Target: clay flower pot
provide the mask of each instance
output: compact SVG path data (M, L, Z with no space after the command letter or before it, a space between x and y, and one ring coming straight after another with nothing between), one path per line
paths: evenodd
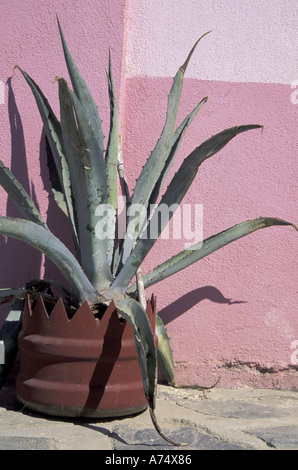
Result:
M16 391L18 399L31 410L57 416L72 417L110 417L123 416L137 413L147 408L147 401L144 394L142 381L134 345L133 328L125 321L120 321L112 302L98 324L86 301L70 320L60 298L49 317L41 297L33 308L28 296L24 305L22 330L19 336L20 362L20 369L16 384ZM155 327L156 309L156 301L154 296L147 304L147 312L153 331Z

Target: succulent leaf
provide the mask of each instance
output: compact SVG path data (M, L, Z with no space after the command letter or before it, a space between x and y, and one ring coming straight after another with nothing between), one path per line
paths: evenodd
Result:
M102 155L104 151L104 137L102 129L102 123L98 113L98 109L91 93L83 78L79 72L77 67L71 55L64 36L58 17L57 19L64 55L70 78L72 83L73 89L77 97L83 106L87 117L88 121L93 129L96 137L101 148Z
M266 217L262 217L242 222L211 237L188 248L175 255L168 260L158 266L144 276L144 286L147 288L168 277L179 272L192 264L209 255L219 249L243 237L252 233L257 230L273 226L291 226L298 230L298 228L293 224L278 218ZM136 286L134 285L127 290L130 293L136 292Z
M196 43L189 54L184 64L180 67L175 76L173 82L168 98L166 118L165 124L160 137L154 149L145 164L136 182L132 198L132 204L140 204L147 209L152 192L162 173L171 150L171 145L175 128L176 118L182 90L184 75L189 61L198 43L205 35L205 33ZM144 218L141 214L139 217L133 217L133 223L135 224L135 232L134 237L130 236L125 239L122 252L122 264L123 266L130 254L135 241L144 223ZM131 218L128 217L128 223L132 222Z
M113 264L116 236L117 220L117 197L118 193L117 188L117 165L119 146L119 123L118 108L115 88L112 71L111 54L109 56L109 68L108 79L110 103L110 129L105 161L107 178L107 203L113 208L115 216L110 222L111 226L111 231L115 236L109 240L108 253L109 263L111 267Z
M188 190L196 175L201 164L207 159L214 155L226 145L233 138L237 135L246 131L262 127L259 125L245 125L237 127L229 128L213 136L196 148L183 162L171 181L152 217L148 223L149 229L144 235L138 239L128 259L113 284L112 288L121 292L125 292L136 271L147 255L155 243L158 237L173 215L174 211L169 214L169 218L165 218L159 223L157 218L160 206L165 205L168 207L177 207L180 203ZM150 238L150 226L158 227L157 234L154 238Z
M0 305L3 304L8 303L17 299L21 299L25 297L27 293L27 289L6 288L5 288L1 288L0 291Z
M189 156L185 158L180 167L174 176L163 196L162 196L160 204L166 204L170 206L173 204L180 204L193 181L201 164L207 159L213 156L225 146L236 136L244 132L263 127L259 125L243 125L229 128L213 136L196 148Z
M99 302L101 298L89 281L75 257L72 254L64 244L48 230L37 224L26 220L0 216L0 234L20 240L30 245L45 254L55 264L65 277L72 289L74 297L79 304L86 299L90 305Z
M180 68L181 72L184 74L191 58L200 40L205 36L211 33L213 31L209 31L205 33L197 40L189 53L187 58L183 65Z
M130 323L134 330L135 344L144 387L144 392L151 409L155 409L155 399L157 375L157 359L153 333L146 312L138 302L132 299L127 298L123 298L120 300L116 300L115 303L117 311L121 316Z
M152 421L158 433L167 441L175 445L181 445L168 438L162 431L158 423L154 412L156 396L157 376L157 358L153 334L146 312L138 302L132 299L124 298L119 301L115 301L116 308L118 312L132 327L134 332L135 346L142 378L143 382L144 392L148 402Z
M193 110L183 121L180 125L176 130L172 138L171 146L171 150L168 157L163 170L152 192L149 203L149 207L154 205L157 201L166 178L173 162L176 156L185 133L187 129L195 117L198 112L201 108L207 101L208 97L205 97ZM148 212L148 221L150 217L151 213L152 212Z
M31 89L36 101L43 123L48 142L51 152L48 152L49 165L53 168L55 166L60 182L60 188L63 189L64 198L67 208L68 215L70 220L71 231L74 244L77 255L79 257L78 241L74 217L74 212L72 204L71 187L69 171L62 146L61 126L46 98L40 88L30 76L23 70L20 67L16 66L20 71ZM56 186L56 182L55 185L54 190Z
M8 168L0 161L0 184L4 189L26 219L36 223L46 228L47 227L34 203L21 184L17 180Z
M13 301L17 301L18 299L23 300L26 296L28 293L32 299L33 300L37 300L41 295L45 301L49 301L53 303L58 299L56 299L50 294L45 293L43 292L39 292L35 290L31 290L26 288L25 289L3 288L5 289L0 289L0 305L3 304Z
M59 93L63 144L71 178L73 201L75 209L77 228L80 250L82 267L87 276L96 289L104 290L108 288L112 279L107 257L108 239L104 234L97 233L98 213L99 206L107 203L107 192L105 164L98 140L80 102L62 77L57 79L59 83Z
M155 333L158 339L158 346L157 355L158 363L165 378L169 384L174 383L174 365L172 351L170 345L170 341L168 336L167 331L162 320L158 314L156 317L156 324Z

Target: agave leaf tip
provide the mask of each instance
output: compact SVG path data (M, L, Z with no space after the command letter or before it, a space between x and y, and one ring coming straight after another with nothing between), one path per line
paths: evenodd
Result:
M63 77L56 76L53 81L53 83L61 81L67 82L66 81Z
M212 32L213 31L209 31L205 33L196 41L196 42L192 48L186 60L183 65L179 69L182 74L184 75L185 72L189 62L192 56L194 51L195 51L197 45L203 37Z

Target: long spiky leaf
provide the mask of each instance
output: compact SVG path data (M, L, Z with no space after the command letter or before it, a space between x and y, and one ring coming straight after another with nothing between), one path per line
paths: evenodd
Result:
M48 230L37 224L26 220L0 216L0 234L14 238L24 242L30 245L36 249L44 253L60 270L71 287L77 302L82 302L85 298L91 304L95 303L100 300L100 297L88 280L77 260L63 243Z
M239 239L252 233L257 230L273 226L291 226L297 230L298 230L297 226L281 219L269 217L259 217L261 218L245 221L240 223L215 235L184 250L158 266L144 276L144 286L147 288L168 277L177 273L221 248ZM136 292L136 286L134 285L127 291L131 293Z
M149 208L155 205L161 192L162 188L172 164L178 152L181 143L185 133L187 129L190 125L200 109L207 101L209 97L204 97L200 102L183 121L177 129L173 135L171 145L171 149L162 172L159 178L152 191L149 202ZM150 217L152 210L148 209L148 221Z
M157 431L165 440L174 445L186 445L184 444L180 444L167 437L162 431L158 423L154 412L155 406L157 379L157 358L153 334L146 312L139 303L131 299L124 298L119 301L115 301L116 308L118 312L132 327L134 332L135 346L142 378L143 382L144 392L148 402L152 421Z
M22 74L30 88L36 101L44 127L47 138L51 151L48 156L51 160L50 165L54 165L58 176L60 180L60 185L63 190L64 199L67 209L73 241L77 256L80 257L76 227L74 217L74 211L72 203L71 188L70 178L68 166L64 153L62 141L61 128L60 124L43 92L33 79L23 70L20 67L16 66Z
M70 78L72 83L73 89L77 97L82 104L84 104L84 110L91 125L94 131L96 137L101 148L102 155L104 151L104 137L102 129L102 123L98 113L98 109L91 93L91 92L80 73L72 57L70 52L60 23L58 17L57 18L58 26L59 30L64 53L64 55Z
M109 239L108 246L108 257L110 266L113 266L115 244L116 240L117 220L117 175L117 166L119 146L119 122L118 109L115 86L112 71L111 54L109 54L109 68L108 79L110 103L110 129L108 142L105 161L107 178L107 203L113 208L114 216L110 221L110 229L113 236Z
M142 376L144 388L144 392L150 406L153 410L155 407L156 379L157 363L156 352L153 334L146 312L137 301L127 298L123 298L120 300L115 302L116 308L119 314L123 316L131 325L133 328L135 336L135 344Z
M201 164L207 159L214 155L219 151L233 138L239 134L249 130L263 127L259 125L245 125L227 129L213 136L198 147L185 159L171 181L160 202L148 224L149 228L138 240L129 257L113 284L112 288L123 292L126 290L138 267L144 260L147 255L152 248L162 231L168 223L178 205L180 204L193 181ZM164 217L159 224L159 208L163 206L169 207L174 207L173 212L169 213L169 217ZM151 227L155 228L154 232L154 237L150 238Z
M97 231L98 211L102 205L107 203L107 191L105 169L105 165L98 141L94 133L90 122L86 117L81 103L63 78L57 78L59 85L59 90L62 132L66 158L68 163L71 178L75 212L79 219L77 227L81 256L81 261L84 271L95 288L104 290L109 287L112 278L106 255L108 244L106 236L101 237Z
M176 73L168 98L166 118L165 124L160 137L154 149L145 164L136 182L132 198L132 204L138 204L147 209L152 192L162 173L171 149L171 144L175 127L176 119L183 85L184 75L190 59L198 43L208 33L204 33L198 40L193 47L186 60ZM144 223L144 215L141 211L139 217L128 217L128 224L134 223L135 229L134 236L128 236L124 241L122 253L122 265L126 262L131 252L135 241Z
M0 161L0 184L4 189L26 219L41 225L45 228L47 227L34 203L21 184L17 180L8 168Z
M155 333L158 339L158 348L157 352L158 364L161 369L164 376L168 383L174 383L174 364L172 352L170 345L169 337L168 336L167 331L162 320L159 315L156 315L156 324Z

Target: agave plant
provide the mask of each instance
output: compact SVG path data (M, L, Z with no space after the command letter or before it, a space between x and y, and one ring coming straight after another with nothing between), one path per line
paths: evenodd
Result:
M219 151L238 134L262 127L258 125L245 125L229 128L211 137L192 151L183 162L164 192L162 188L186 130L208 98L203 98L177 128L176 119L186 68L200 38L190 52L185 62L176 73L168 99L165 123L160 138L141 171L130 199L124 172L121 147L119 135L117 102L110 58L109 64L108 83L110 103L110 130L107 147L105 152L102 126L97 107L88 88L74 63L58 20L58 24L65 58L73 90L69 87L65 79L58 77L60 109L60 123L40 88L26 72L17 66L33 92L43 123L49 148L49 165L54 197L61 210L68 216L74 247L75 255L53 234L42 218L33 202L9 169L0 162L0 183L23 214L24 219L0 216L0 234L21 240L42 252L54 262L64 276L69 286L68 290L63 289L71 306L77 308L86 300L91 307L102 305L107 306L113 300L119 316L124 318L133 328L136 349L146 397L154 425L161 434L154 413L158 362L169 384L175 385L173 359L166 330L159 315L156 321L156 334L158 338L158 350L156 351L153 332L146 314L144 302L144 289L176 273L222 247L259 229L275 225L291 225L297 229L292 223L280 219L264 217L246 221L213 236L179 253L158 266L142 278L140 268L169 219L163 220L159 223L157 236L150 238L150 226L155 222L161 204L173 207L179 205L194 179L201 164ZM53 281L29 281L24 289L0 289L0 303L23 297L29 292L31 296L44 295L48 301L55 301L50 292L43 292ZM117 172L127 201L127 231L123 239L117 240ZM109 237L106 228L99 220L99 216L103 216L103 209L106 213ZM136 214L129 210L135 203L145 209ZM130 283L136 275L135 284Z

